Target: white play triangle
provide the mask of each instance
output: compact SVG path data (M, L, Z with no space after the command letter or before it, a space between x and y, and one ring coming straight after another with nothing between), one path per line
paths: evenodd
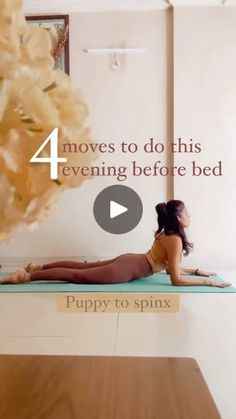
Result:
M121 214L129 210L128 209L128 208L121 205L114 201L110 201L110 217L111 219L116 217Z

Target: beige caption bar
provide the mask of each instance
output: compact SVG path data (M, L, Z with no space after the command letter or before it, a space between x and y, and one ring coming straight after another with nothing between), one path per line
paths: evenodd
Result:
M179 294L156 294L146 293L144 294L136 293L77 293L75 294L66 294L60 295L57 299L57 311L62 312L130 312L134 312L138 313L143 312L158 312L173 313L179 311Z

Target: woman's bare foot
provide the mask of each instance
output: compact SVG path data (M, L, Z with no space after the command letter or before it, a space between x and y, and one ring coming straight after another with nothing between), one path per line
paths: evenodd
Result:
M39 265L31 263L30 263L24 268L26 272L31 273L41 271L43 269L43 265Z
M4 278L2 279L4 280L0 280L0 284L17 284L26 282L30 282L30 273L27 273L24 268L21 268L14 273Z

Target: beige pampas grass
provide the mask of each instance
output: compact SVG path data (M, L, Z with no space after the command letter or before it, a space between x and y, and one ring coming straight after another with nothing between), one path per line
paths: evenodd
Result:
M51 46L49 34L43 28L27 25L23 13L22 0L2 0L0 12L0 241L8 239L16 228L22 224L35 226L37 222L45 218L55 206L59 193L68 187L77 187L86 179L81 176L64 176L60 175L57 181L50 179L50 168L48 163L33 164L29 161L53 129L58 126L59 132L59 156L67 158L67 167L75 162L88 165L99 156L95 153L87 154L80 158L77 153L62 154L62 144L81 141L89 142L89 129L85 127L85 120L88 115L88 110L80 91L74 91L69 76L62 71L54 69L54 60L50 53ZM49 154L50 148L46 146L43 152L44 157Z

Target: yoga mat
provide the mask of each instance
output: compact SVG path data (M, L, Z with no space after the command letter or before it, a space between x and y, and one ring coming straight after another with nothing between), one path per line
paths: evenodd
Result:
M140 292L165 293L236 293L236 288L232 287L232 286L224 288L208 286L174 286L171 284L170 275L163 273L157 273L150 276L131 281L131 282L119 284L97 285L93 284L77 284L60 281L37 281L15 285L11 284L7 285L0 285L0 293L36 293L51 292L53 293L68 292L133 292L131 293ZM0 280L10 274L9 273L0 272ZM218 281L223 281L220 277L215 276L209 278ZM190 276L199 280L199 276Z

